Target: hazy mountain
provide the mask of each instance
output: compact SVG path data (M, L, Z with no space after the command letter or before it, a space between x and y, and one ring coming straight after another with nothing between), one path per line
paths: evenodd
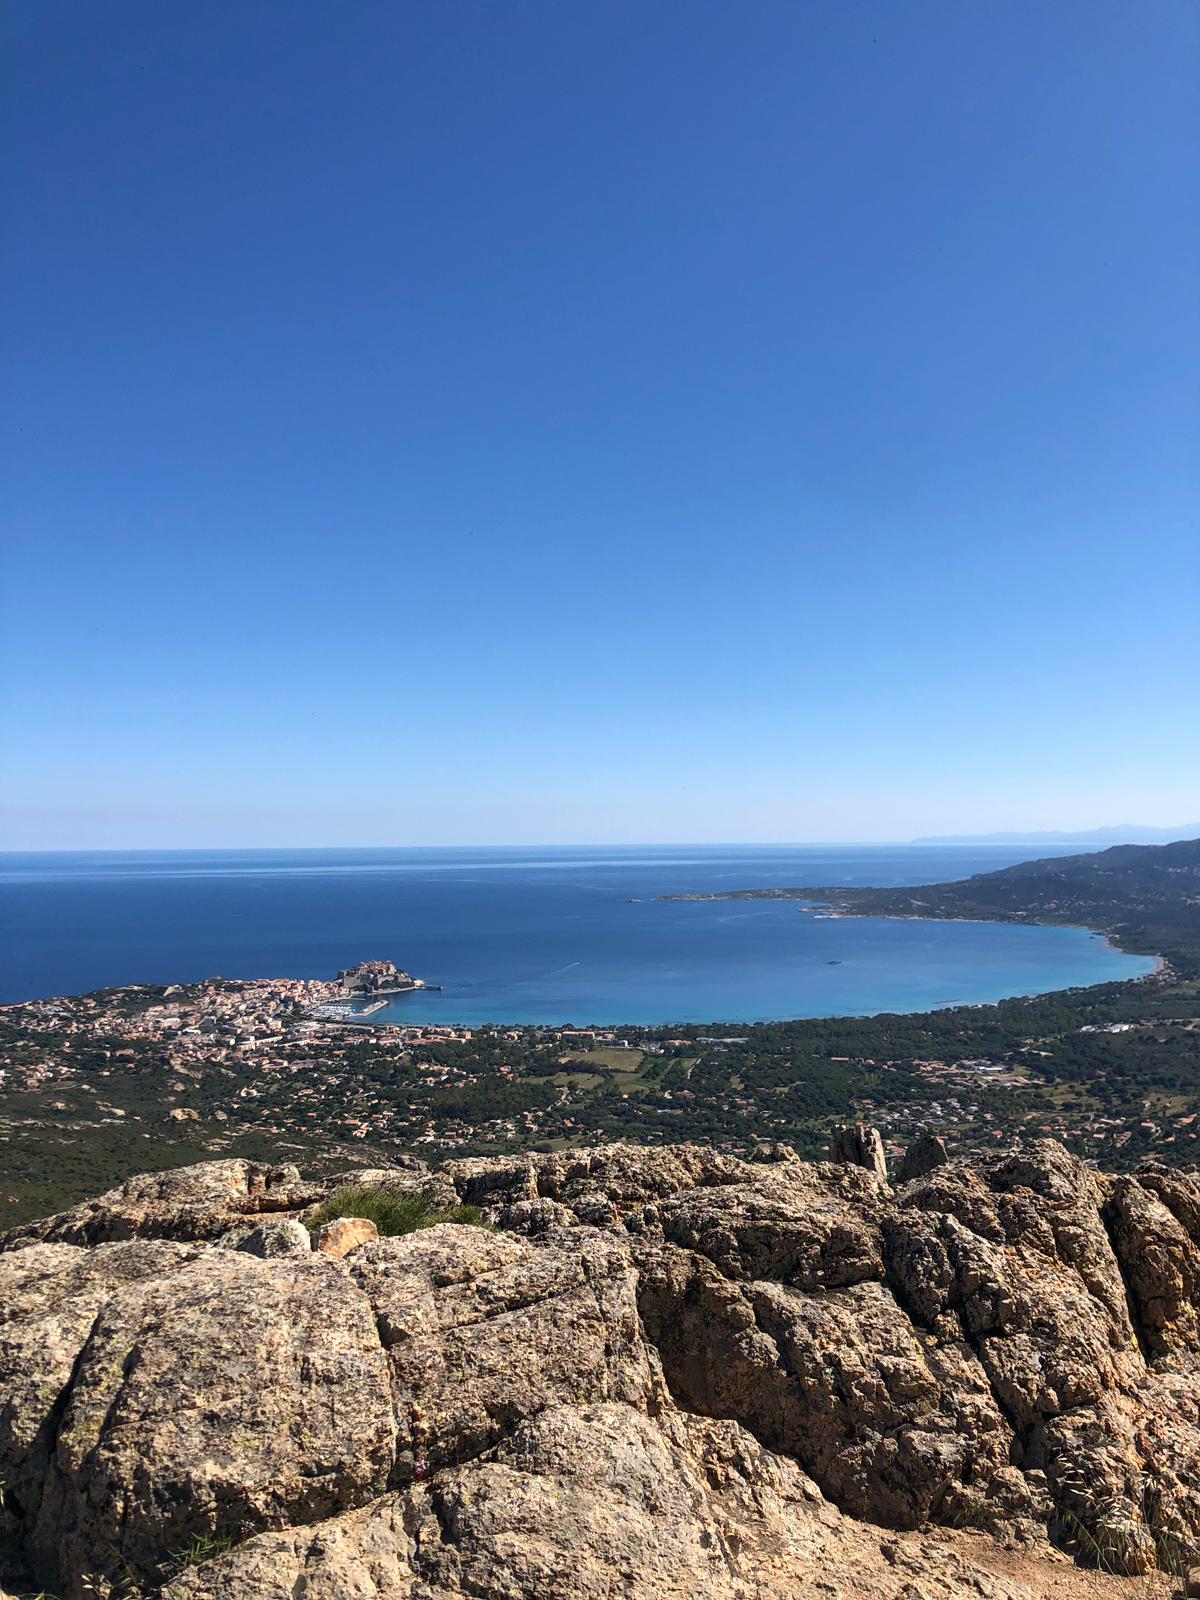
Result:
M916 844L956 844L979 843L1016 844L1079 843L1095 842L1100 845L1123 843L1164 843L1200 837L1200 822L1176 827L1150 827L1134 824L1122 824L1086 830L1071 831L1053 830L1022 832L999 832L970 835L923 836L912 841Z

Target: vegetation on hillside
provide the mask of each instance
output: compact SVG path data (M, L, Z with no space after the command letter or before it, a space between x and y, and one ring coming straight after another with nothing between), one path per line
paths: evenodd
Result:
M315 1233L324 1225L339 1218L363 1218L374 1223L379 1234L384 1237L405 1235L443 1222L483 1226L482 1214L476 1206L462 1205L439 1208L429 1197L386 1184L355 1185L347 1184L338 1187L303 1219L310 1232Z

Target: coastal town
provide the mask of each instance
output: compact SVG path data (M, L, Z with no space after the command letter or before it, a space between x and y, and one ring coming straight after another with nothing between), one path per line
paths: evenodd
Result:
M0 1130L27 1171L25 1193L38 1195L93 1159L114 1166L170 1165L200 1153L272 1154L383 1165L409 1151L428 1157L562 1147L625 1136L647 1144L698 1138L732 1154L786 1141L806 1155L821 1155L833 1128L851 1117L875 1123L892 1155L921 1133L936 1133L955 1147L997 1147L1020 1136L1052 1136L1109 1163L1151 1154L1195 1160L1200 1129L1196 1065L1200 1057L1200 999L1184 985L1175 987L1131 1018L1093 1006L1086 1014L1046 999L899 1019L830 1019L726 1029L453 1026L378 1019L387 995L422 985L391 962L374 960L325 980L282 979L121 988L0 1007ZM1138 986L1112 986L1126 1010Z

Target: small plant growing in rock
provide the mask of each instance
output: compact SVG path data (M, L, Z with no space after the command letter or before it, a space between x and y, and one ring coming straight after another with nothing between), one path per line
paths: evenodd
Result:
M1065 1535L1067 1546L1081 1563L1112 1575L1132 1575L1146 1570L1147 1556L1153 1561L1153 1547L1148 1530L1137 1514L1132 1503L1120 1494L1091 1495L1081 1473L1064 1475L1063 1482L1073 1493L1081 1512L1065 1507L1059 1507L1058 1524Z
M1178 1579L1184 1579L1200 1562L1200 1551L1196 1547L1188 1529L1179 1516L1165 1501L1160 1487L1148 1474L1143 1480L1143 1511L1147 1527L1153 1540L1160 1569Z
M303 1220L313 1234L322 1226L336 1219L349 1217L364 1218L373 1222L381 1236L398 1236L440 1223L456 1223L487 1227L478 1207L463 1205L440 1208L428 1197L385 1184L369 1185L347 1184L336 1189Z
M191 1568L225 1553L234 1547L238 1541L233 1535L198 1535L182 1549L174 1554L169 1563L169 1576L174 1577Z

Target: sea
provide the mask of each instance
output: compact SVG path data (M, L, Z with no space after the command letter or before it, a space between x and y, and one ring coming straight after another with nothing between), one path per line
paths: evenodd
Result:
M82 992L109 986L275 977L323 978L363 959L386 958L438 988L397 997L373 1021L461 1024L640 1024L725 1022L927 1010L1140 976L1154 968L1148 959L1123 954L1088 930L984 923L822 918L791 902L665 901L666 895L799 885L902 886L949 880L1004 867L1029 856L1028 848L993 845L905 845L657 846L640 847L446 848L53 853L0 853L0 1003ZM1038 847L1038 855L1073 853L1077 846Z

